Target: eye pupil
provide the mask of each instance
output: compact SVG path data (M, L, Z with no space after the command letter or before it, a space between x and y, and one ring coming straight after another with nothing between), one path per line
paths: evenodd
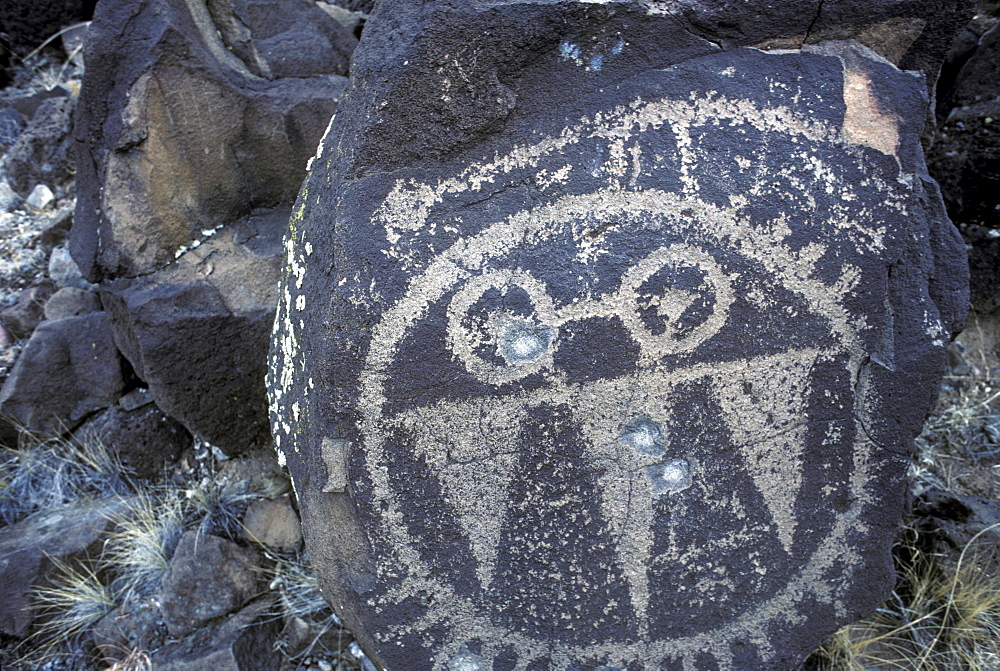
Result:
M538 359L547 351L551 335L551 329L543 326L537 327L523 323L509 325L504 331L500 339L499 348L501 354L507 362L513 364L529 362Z
M638 453L656 456L663 453L663 433L659 424L648 418L636 418L627 423L622 431L621 438L625 443L632 446Z

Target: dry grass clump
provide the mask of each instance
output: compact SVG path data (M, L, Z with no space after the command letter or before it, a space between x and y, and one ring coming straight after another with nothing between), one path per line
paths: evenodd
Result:
M899 581L890 599L873 617L844 627L831 637L813 657L813 668L830 671L996 671L1000 668L1000 577L986 568L999 558L977 555L969 551L975 542L968 544L954 564L942 556L924 553L917 545L915 532L909 530L897 551L897 557L901 556Z
M287 624L285 635L278 642L279 649L287 659L300 665L315 653L323 652L325 656L341 656L352 639L323 596L316 576L309 565L305 554L287 554L267 553L271 563L265 572L269 582L268 588L279 594L278 606L275 616L283 619ZM328 644L334 638L336 650L330 650Z
M185 529L184 514L180 500L175 496L166 495L158 496L149 491L141 491L134 496L128 498L123 511L112 517L116 528L105 544L102 563L113 577L111 588L124 600L145 596L157 589L168 567L168 562Z
M69 564L50 557L55 567L48 584L35 590L33 608L37 615L35 632L20 647L19 665L28 668L38 668L43 666L80 667L87 662L85 649L89 631L99 620L116 607L117 601L113 592L102 580L92 566L82 562Z
M115 453L100 441L95 439L82 442L59 439L41 440L22 432L22 444L16 449L0 448L0 520L4 524L12 524L37 511L58 508L83 499L127 495L133 491L134 485L129 469L125 467Z

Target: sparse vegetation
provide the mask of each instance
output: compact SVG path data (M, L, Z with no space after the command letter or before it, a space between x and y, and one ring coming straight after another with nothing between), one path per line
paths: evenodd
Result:
M89 635L89 629L117 605L113 592L101 579L93 568L84 563L68 564L52 558L55 567L50 584L36 590L33 607L38 614L36 630L26 643L21 661L22 665L33 666L57 659L79 662L83 660L86 640Z
M114 516L115 530L107 541L102 561L114 577L110 587L125 599L142 597L157 589L168 566L168 562L184 530L184 515L180 499L168 492L158 495L153 491L144 490L128 498L124 512Z
M0 520L10 525L36 511L57 508L85 498L125 495L131 492L133 486L130 472L110 449L97 439L81 442L58 439L40 440L22 432L22 445L16 449L0 448Z

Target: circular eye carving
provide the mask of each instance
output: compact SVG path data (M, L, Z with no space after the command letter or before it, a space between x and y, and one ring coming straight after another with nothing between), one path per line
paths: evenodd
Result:
M558 329L555 308L543 284L523 271L499 270L487 272L470 280L453 297L448 309L448 344L469 372L484 382L499 384L515 381L552 365L554 347ZM523 292L520 308L529 308L516 310L506 306L507 298ZM491 291L500 304L477 309Z
M632 307L617 314L641 347L645 357L655 359L693 349L719 331L724 324L734 297L729 279L712 256L686 244L659 248L628 270L623 277L619 295L621 303Z

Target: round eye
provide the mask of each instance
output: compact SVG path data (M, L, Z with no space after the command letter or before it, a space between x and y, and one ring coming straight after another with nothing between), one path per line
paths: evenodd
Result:
M623 278L618 294L620 302L633 308L618 314L641 348L645 357L654 359L691 350L712 336L724 325L733 296L730 280L713 257L701 250L685 245L659 248L627 271Z
M499 384L515 381L551 365L557 333L557 318L553 303L543 284L523 271L498 270L485 273L471 279L454 295L449 306L447 334L449 346L469 372L484 382Z

